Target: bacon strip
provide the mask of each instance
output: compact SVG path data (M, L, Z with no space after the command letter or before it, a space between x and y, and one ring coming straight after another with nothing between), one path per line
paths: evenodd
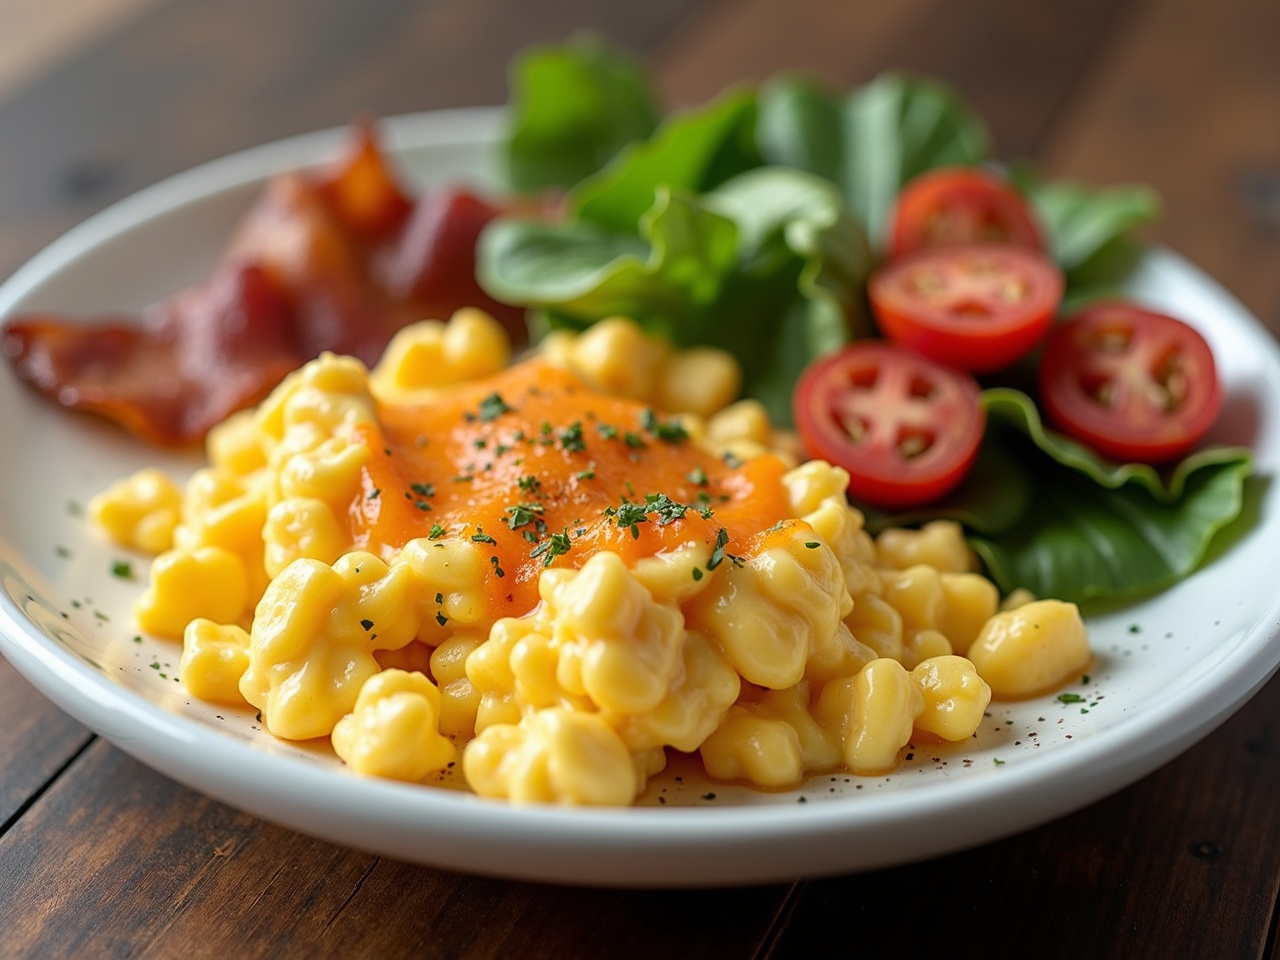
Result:
M459 307L477 306L497 316L519 344L527 338L523 310L496 302L476 285L474 266L475 246L481 230L502 209L463 189L442 187L412 201L392 175L369 124L361 124L344 159L327 173L283 175L272 180L235 234L221 263L205 282L178 293L136 317L104 317L85 323L46 314L19 315L5 322L0 344L18 376L55 403L109 417L140 437L165 446L195 443L228 414L257 402L291 370L324 351L346 353L375 364L392 335L404 325L425 318L447 319Z

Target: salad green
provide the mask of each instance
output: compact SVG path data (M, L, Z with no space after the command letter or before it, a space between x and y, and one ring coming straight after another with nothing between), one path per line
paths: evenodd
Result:
M801 77L779 77L756 88L734 88L698 108L663 116L637 62L589 37L526 52L515 64L509 137L501 144L501 164L514 190L565 190L567 216L557 222L501 218L481 238L478 269L481 286L500 300L529 305L539 327L583 328L609 315L626 315L678 344L710 343L731 350L743 364L746 393L763 401L777 422L790 423L791 388L807 363L873 331L865 304L865 282L880 255L894 198L909 179L936 166L994 164L987 127L955 91L934 79L890 72L839 96ZM1216 532L1240 514L1252 457L1244 447L1202 449L1161 473L1148 466L1111 464L1046 428L1029 393L994 383L982 396L989 422L976 469L953 495L927 512L892 515L866 510L872 528L944 517L960 520L998 585L1071 600L1135 597L1168 586L1201 563ZM1119 291L1142 248L1133 232L1159 215L1159 198L1145 186L1094 188L1078 182L1046 180L1022 163L1008 173L1037 211L1066 284L1065 306Z

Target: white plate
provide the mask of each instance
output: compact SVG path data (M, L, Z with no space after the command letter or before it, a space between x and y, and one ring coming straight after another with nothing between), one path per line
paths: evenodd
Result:
M1088 701L1068 705L1052 698L993 707L976 740L956 747L921 749L890 777L820 776L798 791L766 794L706 783L691 769L670 770L633 810L592 810L515 807L436 787L417 787L354 777L323 751L280 743L261 731L252 714L194 702L176 683L177 646L137 636L127 612L146 567L94 534L77 508L109 482L146 464L160 463L182 477L195 460L163 456L97 421L54 409L21 387L6 365L0 371L0 553L0 652L56 704L117 746L172 778L253 814L311 834L397 858L466 871L539 880L643 886L734 884L867 869L934 856L1008 835L1080 807L1144 776L1217 726L1263 685L1280 663L1280 594L1273 581L1280 558L1280 487L1260 483L1253 522L1226 551L1180 585L1146 602L1089 618L1097 662L1088 685L1071 688ZM137 309L206 274L229 232L267 175L333 155L347 132L329 131L264 147L198 168L118 204L57 241L0 287L0 316L35 307L84 315ZM1260 475L1274 476L1280 444L1280 359L1271 336L1229 295L1178 256L1158 251L1144 262L1134 294L1192 320L1206 333L1221 363L1230 398L1214 440L1253 445ZM383 126L387 145L419 185L450 179L492 180L489 150L500 120L494 111L459 111L393 119ZM133 561L133 581L112 575L118 559Z

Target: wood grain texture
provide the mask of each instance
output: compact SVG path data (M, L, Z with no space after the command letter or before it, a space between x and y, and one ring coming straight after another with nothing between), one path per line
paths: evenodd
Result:
M274 957L357 956L577 957L742 956L764 938L787 886L732 890L617 892L489 880L398 863L294 834L189 792L98 741L0 842L0 956Z
M1068 4L1029 4L1015 0L970 0L961 4L939 0L905 0L893 3L848 3L841 0L748 0L709 5L655 59L661 86L672 103L697 103L737 80L759 81L781 71L802 73L842 90L887 70L925 73L955 84L992 128L999 156L1010 159L1034 155L1074 88L1098 55L1112 45L1115 26L1133 15L1133 0L1089 0Z
M31 78L53 69L72 58L85 46L98 43L103 35L163 0L0 0L0 99L29 82Z
M86 746L91 737L88 731L59 710L41 695L4 660L0 658L0 832L63 767Z
M1141 16L1127 21L1069 105L1040 154L1049 171L1102 183L1147 182L1165 197L1165 210L1150 234L1192 259L1227 287L1276 334L1280 329L1280 4L1230 0L1205 5L1193 0L1161 0L1145 4Z
M862 955L878 957L1071 958L1241 958L1262 956L1280 877L1280 693L1279 677L1213 736L1131 788L1051 825L971 851L917 865L805 884L770 956L773 960L818 956L846 930L867 925L905 933Z
M662 0L641 4L595 4L587 0L373 0L280 0L266 5L248 0L193 0L165 5L0 105L0 278L65 229L118 198L200 162L262 142L372 116L456 106L501 103L506 97L506 64L512 55L529 44L560 40L580 29L590 29L638 51L648 51L697 0Z

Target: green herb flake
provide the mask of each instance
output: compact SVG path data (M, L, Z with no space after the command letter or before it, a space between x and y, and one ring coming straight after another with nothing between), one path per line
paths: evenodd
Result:
M645 499L645 507L646 513L655 513L659 525L665 526L684 517L689 507L683 503L673 500L665 493L647 495Z
M1086 698L1074 693L1068 692L1057 695L1056 699L1063 704L1076 704L1086 702Z
M444 527L439 523L433 523L433 524L428 534L428 539L435 540L445 535L446 531Z
M367 499L371 500L376 499L380 496L381 491L380 488L373 488L367 495Z
M688 432L677 419L662 420L652 409L646 408L641 415L642 428L662 442L674 444L679 444L689 439Z
M361 619L360 622L361 627L367 632L371 630L374 625L374 621L367 619Z
M520 503L513 506L506 507L505 511L508 515L506 522L510 529L515 530L534 522L544 509L541 503Z
M726 528L720 527L717 534L714 548L706 566L708 570L714 570L722 563L725 557L725 553L724 549L727 544L729 539Z
M481 526L477 525L477 533L471 536L471 541L479 543L496 544L496 540L491 536L485 533Z
M704 574L701 568L695 566L692 570L692 578L695 582L703 579Z
M586 447L581 422L576 421L569 426L559 431L557 437L564 451L572 453L585 451Z
M505 577L505 572L500 565L500 559L496 556L491 556L489 560L497 577L501 578Z
M596 426L597 433L604 439L615 439L619 432L617 427L611 424L605 423L601 423Z
M816 549L820 547L821 543L817 541L806 541L804 545L809 549Z
M695 466L686 476L686 480L690 483L697 486L705 486L709 484L709 479L704 469L700 466Z
M499 393L494 392L480 401L477 415L468 415L472 417L477 416L483 422L490 422L505 414L515 410L505 402Z
M111 565L111 574L117 578L126 579L133 579L133 569L131 563L125 560L114 560Z
M561 533L553 534L533 549L530 553L530 557L534 559L541 557L544 567L549 566L557 557L568 553L573 546L566 527Z

